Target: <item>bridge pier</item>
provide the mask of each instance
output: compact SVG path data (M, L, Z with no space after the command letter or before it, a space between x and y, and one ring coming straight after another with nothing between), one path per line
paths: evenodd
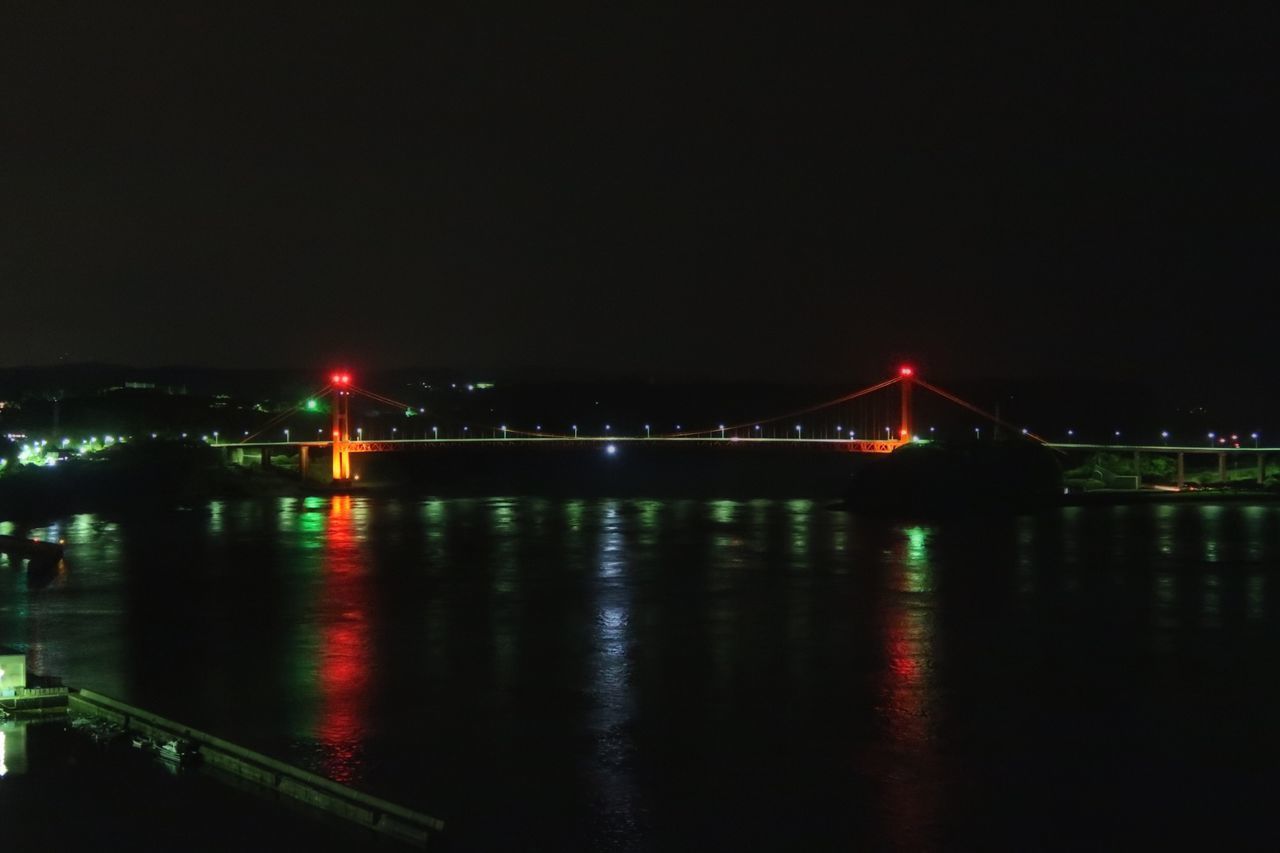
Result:
M1258 453L1257 475L1257 479L1256 481L1258 485L1263 485L1265 481L1265 461L1266 455L1263 453Z
M240 447L225 447L224 460L231 465L243 465L244 459L244 449Z
M270 468L272 456L271 455L271 449L264 445L261 449L261 467L265 469Z
M1135 479L1135 488L1140 489L1142 484L1141 461L1141 455L1140 451L1136 450L1133 453L1133 464Z
M1221 451L1218 455L1218 482L1223 483L1227 483L1227 454Z
M1185 454L1182 452L1178 452L1176 458L1176 484L1178 489L1181 490L1185 487Z
M299 448L299 472L300 478L304 480L307 478L310 461L309 456L310 446L304 445Z

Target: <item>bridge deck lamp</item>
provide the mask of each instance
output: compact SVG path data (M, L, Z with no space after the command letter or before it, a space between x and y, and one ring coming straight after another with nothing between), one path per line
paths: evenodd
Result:
M798 424L794 427L797 433L798 438L802 436L802 426Z
M505 425L501 425L500 428L503 434L503 438L506 439L507 437L507 426Z
M1254 432L1250 434L1253 440L1256 448L1259 446L1259 433Z
M571 426L575 440L578 436L578 426L575 424Z
M644 427L646 434L646 439L651 437L650 425L645 423Z
M1164 444L1167 446L1168 442L1169 434L1167 430L1161 432L1161 436Z
M719 429L721 433L721 437L724 438L725 436L725 429L726 429L724 424L720 424Z
M438 439L438 426L432 426L433 437L434 439Z
M1217 435L1213 432L1209 432L1208 435L1210 446L1212 446Z

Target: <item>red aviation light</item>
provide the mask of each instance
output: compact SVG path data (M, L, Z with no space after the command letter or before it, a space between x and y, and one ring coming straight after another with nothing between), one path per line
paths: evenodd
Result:
M911 377L914 373L914 369L909 366L902 366L899 372L901 376L906 377Z

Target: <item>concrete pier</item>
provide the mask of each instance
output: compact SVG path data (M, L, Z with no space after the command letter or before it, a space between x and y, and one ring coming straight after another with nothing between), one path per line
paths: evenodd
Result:
M285 796L379 834L420 847L439 840L445 824L441 820L350 788L206 733L85 689L72 690L69 699L70 710L76 714L104 719L124 729L158 741L181 739L194 745L204 766L227 773L281 796Z

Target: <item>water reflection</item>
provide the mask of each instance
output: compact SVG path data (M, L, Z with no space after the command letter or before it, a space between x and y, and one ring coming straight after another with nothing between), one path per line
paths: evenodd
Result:
M626 516L620 515L618 502L610 500L600 506L600 528L596 554L593 647L591 666L594 707L591 722L597 772L593 780L607 836L625 839L634 834L638 823L638 798L633 772L633 742L627 729L634 712L630 665L632 584L627 578Z
M316 734L325 751L323 762L325 775L339 782L350 782L360 774L363 757L361 738L367 727L365 715L368 704L370 654L369 627L371 618L367 568L360 549L356 515L351 496L340 495L332 498L325 539L323 588L318 612L321 628L319 674L322 708Z
M0 570L0 644L29 648L52 674L138 702L163 701L172 715L233 737L260 738L267 752L291 737L308 768L421 806L460 813L459 849L543 848L894 847L982 846L983 835L964 836L961 812L1017 822L1017 814L1054 815L1052 803L1080 803L1126 770L1117 755L1160 756L1196 771L1220 753L1222 732L1238 730L1262 761L1280 764L1280 748L1256 711L1277 699L1263 674L1280 650L1280 619L1268 596L1280 552L1280 508L1272 506L1085 508L998 522L904 523L855 517L805 501L575 500L508 498L422 501L314 496L297 499L221 502L208 516L120 521L80 514L51 527L68 536L68 570L59 582L32 589L22 571ZM501 827L530 831L512 840Z
M896 540L888 566L888 585L896 594L884 603L883 642L884 666L881 677L879 711L885 735L888 765L883 768L883 802L888 824L886 834L904 846L914 846L915 835L936 822L937 814L933 720L934 617L936 605L930 537L931 531L920 524L895 529Z

